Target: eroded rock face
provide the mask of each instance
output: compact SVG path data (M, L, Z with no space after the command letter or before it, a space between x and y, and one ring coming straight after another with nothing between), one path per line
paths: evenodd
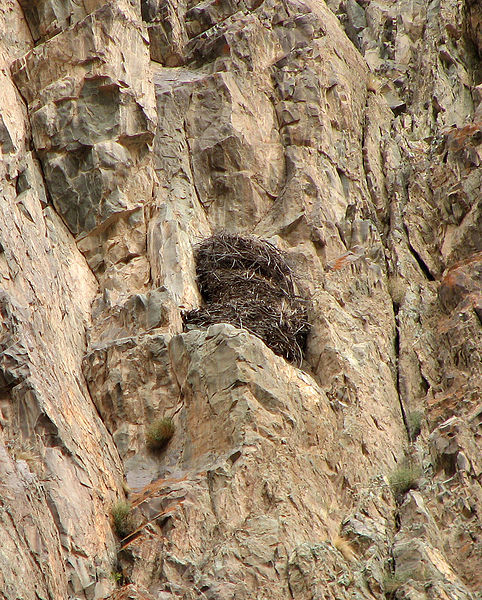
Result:
M0 316L0 588L5 598L125 599L380 598L475 598L480 585L481 273L481 138L480 7L476 1L440 2L305 0L272 1L98 0L75 2L6 0L0 9L0 176ZM221 228L233 233L258 235L283 249L311 301L311 330L304 364L299 368L274 355L257 337L225 323L183 333L181 311L200 307L192 245ZM111 506L127 495L138 529L121 542L111 528ZM176 432L161 453L147 449L147 427L159 417L171 417ZM421 468L403 493L392 494L389 482L410 462Z
M29 138L13 135L9 152L3 145L2 208L0 212L2 289L0 303L1 323L0 394L2 426L1 477L2 514L0 563L2 591L6 597L65 597L85 592L91 597L109 588L110 565L115 555L115 543L106 516L106 503L122 480L122 468L116 450L92 404L81 371L82 358L85 351L85 330L91 321L90 309L97 290L96 281L59 216L46 201L46 193L37 161L25 146ZM20 97L7 88L5 113L12 124L25 113ZM17 123L29 127L24 119Z

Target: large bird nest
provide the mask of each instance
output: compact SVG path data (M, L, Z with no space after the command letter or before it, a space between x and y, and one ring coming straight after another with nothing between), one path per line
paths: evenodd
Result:
M300 296L294 275L283 254L271 243L252 237L243 237L233 234L219 233L200 243L195 249L196 269L199 288L204 301L202 308L184 313L183 318L186 328L205 327L217 323L228 323L247 330L261 339L276 353L295 363L301 363L310 326L307 319L306 300Z

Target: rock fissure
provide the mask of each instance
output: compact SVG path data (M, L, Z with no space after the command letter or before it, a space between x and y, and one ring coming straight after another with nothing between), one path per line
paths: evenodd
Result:
M398 309L396 309L394 303L395 333L394 341L395 349L396 381L396 387L400 408L400 412L405 429L410 442L410 433L409 426L402 396L403 392L402 380L403 376L401 371L400 360L400 327L398 313Z
M196 172L193 166L192 157L193 153L192 152L188 133L186 128L186 124L185 120L182 121L183 127L184 135L188 149L190 173L193 180L193 186L196 196L198 202L202 209L206 212L209 207L205 206L197 188L196 183L196 178L195 174Z
M429 268L420 255L415 249L409 240L408 232L406 230L406 234L407 244L409 249L412 255L416 261L421 271L424 275L429 281L435 281L435 277L431 272Z

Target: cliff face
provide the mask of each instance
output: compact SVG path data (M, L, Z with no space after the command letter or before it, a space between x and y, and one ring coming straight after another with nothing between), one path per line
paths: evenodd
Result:
M0 9L0 276L0 599L286 599L475 599L481 588L481 318L482 13L477 0L283 0L130 0L4 1ZM299 367L274 354L256 336L227 324L182 332L181 311L200 306L192 245L219 230L261 236L285 252L312 304L306 361ZM158 417L171 417L176 433L160 454L146 448L146 430ZM127 495L137 531L121 542L112 530L111 507Z

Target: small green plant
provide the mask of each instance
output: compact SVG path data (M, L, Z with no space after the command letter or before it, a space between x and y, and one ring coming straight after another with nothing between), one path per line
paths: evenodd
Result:
M173 421L169 418L162 418L153 422L148 428L146 432L146 443L149 449L155 451L162 450L168 443L174 434L175 428Z
M395 498L398 499L408 492L409 490L418 488L419 480L421 473L420 466L412 465L399 466L395 471L393 471L389 478L390 487Z
M414 411L407 414L407 422L409 437L412 442L417 438L421 431L422 422L423 418L423 413L419 411Z
M112 522L114 530L121 540L131 534L136 528L135 520L132 511L132 507L130 503L125 501L121 501L114 503L111 509Z
M123 579L123 575L121 572L117 571L112 571L110 575L111 580L117 585L119 585L121 584Z

